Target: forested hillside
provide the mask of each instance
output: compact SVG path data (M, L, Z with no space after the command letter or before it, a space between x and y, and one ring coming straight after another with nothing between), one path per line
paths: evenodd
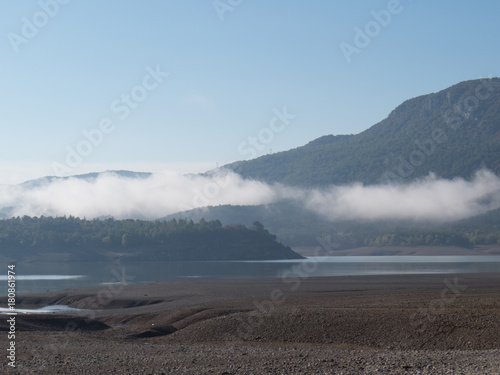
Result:
M253 160L237 162L225 166L246 178L297 186L315 187L333 184L339 185L357 182L372 184L391 181L408 182L432 172L443 178L462 177L468 179L479 169L485 167L500 175L500 77L491 79L466 81L439 92L407 100L391 112L387 118L358 135L328 135L315 140L302 147L288 151L263 156Z
M95 260L120 257L126 260L225 260L248 259L287 259L300 257L289 248L275 241L276 237L268 232L259 222L255 222L250 229L242 225L223 226L219 220L210 221L200 220L197 224L190 220L151 221L131 220L88 220L71 217L25 217L0 220L0 254L13 259L43 259L44 254L58 254L70 260Z

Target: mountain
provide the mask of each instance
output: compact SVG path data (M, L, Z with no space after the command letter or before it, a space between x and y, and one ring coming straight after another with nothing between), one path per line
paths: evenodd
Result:
M327 135L292 150L263 156L253 160L236 162L224 166L246 178L301 187L318 187L332 184L340 185L358 182L369 184L392 181L409 182L432 172L444 178L462 177L468 179L479 169L485 167L500 175L500 78L462 82L442 91L407 100L392 111L387 118L357 135Z

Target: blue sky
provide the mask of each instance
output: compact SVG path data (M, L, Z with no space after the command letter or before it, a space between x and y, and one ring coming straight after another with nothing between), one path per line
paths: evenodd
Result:
M356 134L385 118L393 108L407 99L443 89L461 81L500 75L499 22L500 2L400 0L383 1L213 0L172 1L92 0L5 0L0 3L0 80L1 84L0 121L2 132L0 152L0 183L14 183L44 175L73 174L110 169L203 171L225 163L297 147L325 134ZM372 35L356 45L356 28ZM358 50L347 57L340 46L348 44ZM274 117L283 112L290 114L285 123ZM157 80L150 76L154 70L162 72ZM84 131L95 136L93 143L84 135ZM256 138L259 146L252 146L249 136ZM123 95L132 97L127 103Z

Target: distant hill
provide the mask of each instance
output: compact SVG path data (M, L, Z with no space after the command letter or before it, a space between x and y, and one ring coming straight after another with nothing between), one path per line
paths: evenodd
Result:
M338 185L358 182L369 184L391 181L408 182L433 172L444 178L462 177L468 179L479 169L485 167L500 175L500 78L462 82L442 91L407 100L391 112L387 118L358 135L327 135L296 149L260 157L253 160L236 162L225 166L246 178L259 180L271 183L277 182L292 186L316 187L334 184Z
M260 222L273 233L277 236L278 240L291 246L302 245L307 245L316 243L316 237L323 235L328 235L333 227L332 223L312 211L305 210L293 201L282 201L275 203L266 205L248 206L226 205L200 208L178 213L172 214L164 218L164 220L183 219L198 221L203 218L207 220L220 220L224 225L239 224L248 226L256 220Z
M21 183L18 186L26 190L34 189L46 186L57 181L63 181L71 179L75 179L91 183L96 181L99 177L108 176L116 176L132 180L135 179L145 179L150 177L153 173L145 172L139 172L123 170L109 170L102 172L96 172L84 174L67 176L47 176ZM6 206L0 207L0 219L9 218L15 216L16 208L15 204L12 206ZM104 216L100 218L105 218L109 216Z
M26 181L25 183L19 184L25 188L33 188L37 187L59 180L75 179L84 180L91 182L95 181L98 177L106 175L115 175L121 177L134 179L149 178L153 173L145 172L138 172L123 170L111 170L103 172L96 172L78 175L66 176L61 177L57 176L48 176L33 180Z
M316 246L327 237L338 249L345 249L366 246L421 246L425 245L440 246L445 246L449 245L467 247L484 244L500 244L500 209L495 209L483 214L449 223L442 224L417 222L412 220L380 220L376 221L360 220L339 220L332 222L317 214L301 207L293 201L283 201L272 204L255 206L235 206L227 205L191 210L170 215L164 219L170 220L177 218L197 221L203 218L210 220L219 219L224 225L239 224L247 225L256 220L262 222L269 230L276 234L278 240L293 247L302 246Z

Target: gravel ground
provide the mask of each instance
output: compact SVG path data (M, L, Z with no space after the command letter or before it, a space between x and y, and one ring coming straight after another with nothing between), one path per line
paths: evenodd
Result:
M300 283L285 283L281 280L201 280L125 287L111 299L96 298L101 290L94 288L47 293L19 298L19 307L31 307L52 304L66 304L76 307L93 306L99 308L95 313L80 315L18 316L16 339L16 369L9 368L5 359L2 373L19 374L306 374L500 374L500 274L474 275L378 276L303 279ZM0 325L5 332L8 327L4 319ZM5 333L4 346L8 347Z
M476 351L408 351L362 350L342 349L329 346L279 345L256 345L240 343L236 345L212 344L151 344L92 342L90 347L82 343L65 348L64 352L53 355L32 357L21 361L18 369L8 373L26 374L193 374L352 374L500 374L500 350ZM48 354L44 342L40 341L29 346Z

